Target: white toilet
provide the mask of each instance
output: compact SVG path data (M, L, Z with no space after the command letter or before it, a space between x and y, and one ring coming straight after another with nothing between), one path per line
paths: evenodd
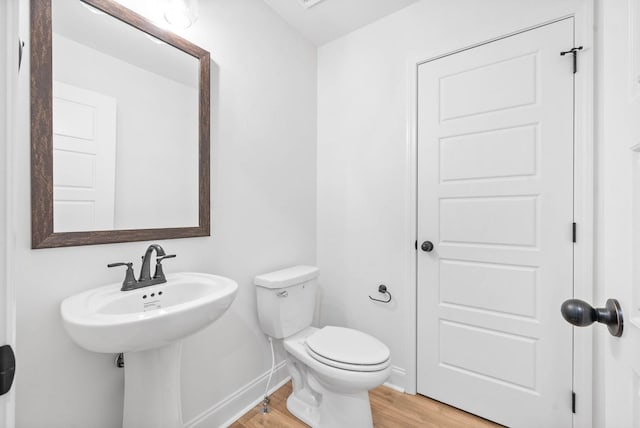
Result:
M298 266L254 277L257 287L257 302L259 319L262 330L273 339L284 339L283 343L289 357L288 366L293 383L293 392L287 400L287 407L291 413L312 427L333 428L369 428L373 426L368 391L382 384L389 376L391 371L389 350L386 345L368 334L352 329L330 326L319 329L311 326L316 300L318 268L310 266Z

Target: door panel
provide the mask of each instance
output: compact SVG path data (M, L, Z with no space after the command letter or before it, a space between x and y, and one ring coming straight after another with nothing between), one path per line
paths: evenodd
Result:
M558 55L573 44L573 19L567 19L420 65L418 83L418 240L435 242L434 251L418 253L418 392L511 427L572 426L571 398L572 380L572 331L559 314L559 305L573 294L573 79L571 58Z
M535 175L536 171L538 126L530 125L510 128L447 138L440 139L440 154L441 158L440 171L440 179L442 183L451 181L524 177ZM496 158L490 154L500 152L502 157ZM509 158L509 162L501 161Z
M477 66L457 71L440 77L439 87L440 117L442 121L457 119L528 105L535 104L537 97L536 83L537 67L536 53L499 60L494 63L487 62Z
M440 264L440 275L439 282L441 302L445 304L480 309L532 318L536 316L536 304L535 300L537 281L536 269L529 266L504 265L492 263L483 263L453 260L443 260ZM474 282L469 282L467 278L474 278Z

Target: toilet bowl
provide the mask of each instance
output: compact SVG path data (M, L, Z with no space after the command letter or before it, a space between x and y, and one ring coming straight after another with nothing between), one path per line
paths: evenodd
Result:
M281 339L288 356L288 368L293 382L293 391L287 401L287 407L292 414L312 427L334 427L369 428L373 426L368 391L380 385L389 377L391 372L390 353L387 346L372 336L354 329L332 326L317 328L311 326L317 283L318 269L310 266L299 266L256 277L254 282L258 287L258 310L261 327L266 334L277 339Z

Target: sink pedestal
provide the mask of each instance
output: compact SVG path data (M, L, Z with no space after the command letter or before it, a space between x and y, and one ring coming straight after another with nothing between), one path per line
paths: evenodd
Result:
M123 428L183 428L181 408L180 377L180 369L182 341L179 341L165 347L136 352L129 352L124 354L125 370L125 388L124 401Z

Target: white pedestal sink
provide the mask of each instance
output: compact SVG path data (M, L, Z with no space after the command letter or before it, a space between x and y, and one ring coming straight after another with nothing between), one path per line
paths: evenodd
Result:
M123 428L182 428L180 392L180 359L182 339L206 327L221 316L234 300L238 287L236 281L220 276L197 273L180 273L167 276L167 283L124 292L120 291L121 284L113 284L93 289L65 299L61 305L61 313L66 331L77 344L90 351L105 353L125 353L125 386Z

